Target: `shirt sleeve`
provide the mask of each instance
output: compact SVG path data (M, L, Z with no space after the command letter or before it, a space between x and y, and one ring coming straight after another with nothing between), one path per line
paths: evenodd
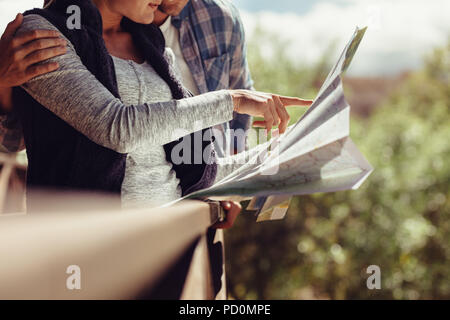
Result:
M163 145L197 131L231 120L234 108L231 94L225 90L205 94L194 97L157 103L126 106L99 82L96 78L83 64L72 44L68 41L67 54L51 59L59 64L59 69L55 71L35 78L23 85L24 89L37 101L56 115L94 142L120 153L129 153L144 144ZM38 15L30 15L25 17L24 22L19 31L23 32L38 29L48 29L52 30L57 29L44 18Z
M246 38L243 24L238 9L232 4L230 4L233 21L234 21L230 48L231 55L230 78L230 89L241 89L254 90L253 83L247 59ZM233 119L230 123L230 128L235 130L240 129L247 130L251 128L252 117L248 115L235 113Z
M24 150L25 146L23 132L21 123L19 117L14 111L6 114L0 114L0 152L18 152Z
M230 44L231 59L230 80L230 89L242 89L253 90L253 82L249 68L247 58L246 38L243 24L238 9L232 4L230 4L233 17L233 22L232 36Z

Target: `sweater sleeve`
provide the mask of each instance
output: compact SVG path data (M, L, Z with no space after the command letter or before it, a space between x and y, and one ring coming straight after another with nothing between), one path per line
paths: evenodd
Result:
M126 106L99 82L96 78L83 64L72 44L68 41L67 54L51 59L59 64L59 69L55 71L35 78L23 85L24 89L37 101L56 115L94 142L120 153L129 153L144 144L163 145L196 131L228 121L232 119L234 107L232 97L228 91L218 91L184 99L148 104ZM38 15L30 15L25 17L19 32L24 32L37 29L45 29L53 30L57 29L44 18Z

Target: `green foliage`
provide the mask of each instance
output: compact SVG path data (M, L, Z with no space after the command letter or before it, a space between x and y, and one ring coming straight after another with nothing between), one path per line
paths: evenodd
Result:
M368 120L352 119L352 138L376 170L359 190L297 197L293 199L286 220L256 224L252 214L242 214L235 226L227 235L227 245L229 290L231 297L242 299L294 299L317 298L348 299L380 298L395 299L450 299L450 293L450 141L450 102L449 67L450 46L436 50L426 60L424 70L411 75L400 88L382 104ZM254 47L250 47L250 61L257 89L298 96L314 96L316 82L323 77L324 64L309 68L293 66L281 49L272 61L265 61ZM366 267L377 264L381 268L382 290L368 290L366 286Z
M286 53L287 44L278 39L275 35L266 35L261 29L257 28L249 44L248 52L250 67L257 90L267 92L274 92L285 95L292 96L301 96L305 98L314 98L316 92L315 88L322 83L323 79L330 68L328 55L323 56L318 63L311 67L295 63L291 57Z

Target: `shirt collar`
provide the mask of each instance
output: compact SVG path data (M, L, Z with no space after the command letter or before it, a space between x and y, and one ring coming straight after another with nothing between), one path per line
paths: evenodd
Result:
M172 17L170 16L169 15L165 22L159 26L160 30L164 33L168 30L172 22Z

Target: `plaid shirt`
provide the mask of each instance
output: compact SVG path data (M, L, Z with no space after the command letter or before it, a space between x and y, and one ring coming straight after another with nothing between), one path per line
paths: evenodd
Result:
M229 0L191 0L177 17L172 17L172 24L180 31L180 43L184 57L191 71L200 93L225 89L253 89L253 82L251 78L246 57L245 37L243 25L238 11ZM18 151L24 148L22 129L17 118L11 114L8 116L0 115L0 148L5 149L10 152ZM250 116L235 114L230 124L231 129L249 129ZM226 131L228 125L223 127Z
M251 78L246 56L245 33L239 12L229 0L191 0L177 17L172 17L172 23L180 32L180 44L184 58L201 93L225 89L253 89L253 82ZM234 129L249 129L251 120L249 116L235 113L232 121L228 124L224 124L221 129L226 131L230 127ZM234 140L234 147L239 146L238 142Z
M251 79L246 57L245 36L239 13L230 1L224 0L191 0L177 17L172 17L172 23L180 32L180 42L184 57L198 86L200 93L224 89L252 89L253 83Z

